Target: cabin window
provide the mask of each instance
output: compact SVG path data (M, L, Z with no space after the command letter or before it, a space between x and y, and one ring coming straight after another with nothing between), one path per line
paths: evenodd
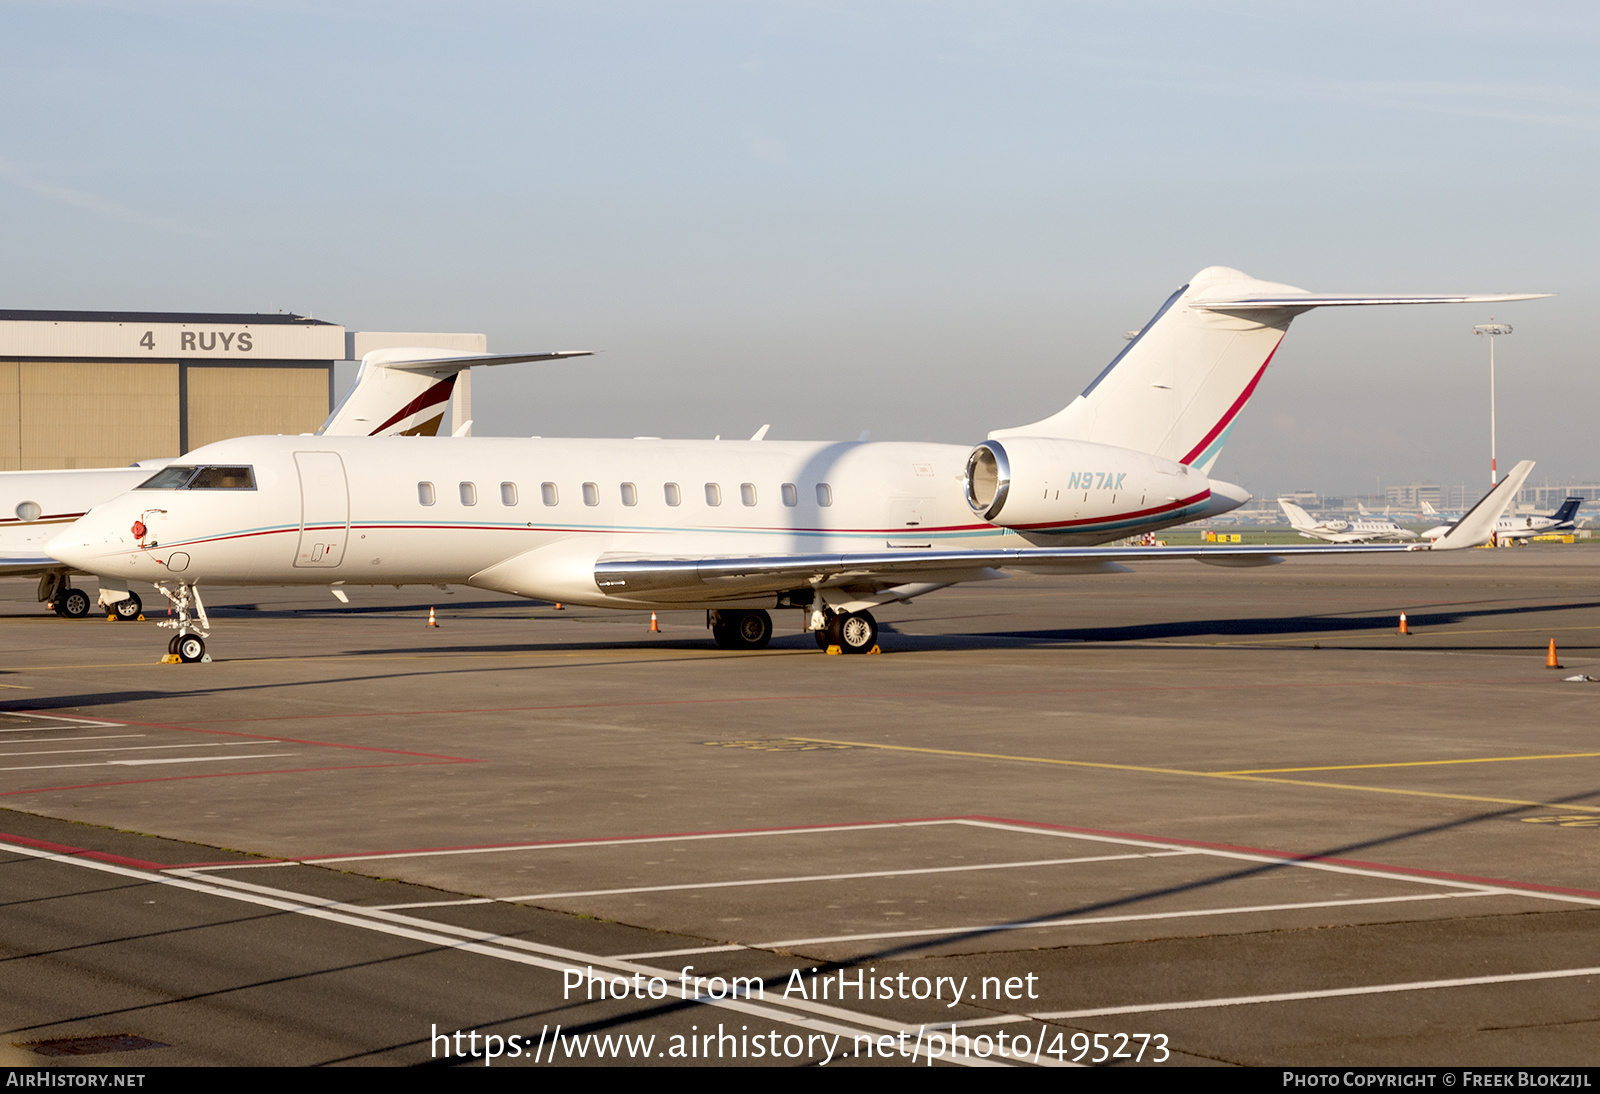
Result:
M502 504L509 507L518 505L518 493L516 483L507 481L500 484L500 492Z
M664 493L666 505L675 507L681 505L681 493L679 484L670 482L664 485Z
M705 483L705 495L707 506L720 506L721 502L720 486L715 483Z
M782 483L781 488L782 504L787 507L796 507L798 502L798 497L796 485L792 483Z
M558 504L558 493L556 484L552 482L544 482L541 486L541 493L543 504L547 506L554 506Z
M417 484L417 490L419 503L425 506L431 506L435 504L436 498L434 483L423 481Z
M459 485L459 492L461 504L465 506L474 506L477 502L477 493L475 484L470 482L461 482Z
M830 485L826 483L818 483L816 486L816 495L818 506L827 507L832 505L832 494Z
M591 482L586 482L582 484L582 493L583 501L586 506L597 506L599 503L599 495L597 483Z
M622 503L626 506L636 506L638 501L638 496L636 484L629 482L623 482L620 489Z
M746 506L755 506L757 501L756 489L753 483L742 483L740 489L742 504Z

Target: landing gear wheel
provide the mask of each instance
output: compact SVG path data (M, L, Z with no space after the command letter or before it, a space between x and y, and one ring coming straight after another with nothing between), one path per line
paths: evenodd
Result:
M59 616L76 619L86 616L90 608L90 600L87 594L82 590L74 588L68 588L58 593L55 599L55 610Z
M833 629L827 625L812 632L819 649L826 650L830 644L838 644L830 635Z
M175 655L178 653L178 644L183 636L174 634L171 638L168 645L168 654Z
M721 611L712 627L713 638L717 646L723 649L754 650L763 649L769 644L772 634L772 624L769 614L762 610L750 611Z
M175 652L183 663L195 663L201 661L205 654L205 642L199 635L180 635L175 641Z
M835 625L843 654L864 654L873 649L877 644L879 628L873 616L867 611L842 614Z
M142 603L137 594L130 593L128 597L114 602L110 614L120 621L136 621L142 613Z

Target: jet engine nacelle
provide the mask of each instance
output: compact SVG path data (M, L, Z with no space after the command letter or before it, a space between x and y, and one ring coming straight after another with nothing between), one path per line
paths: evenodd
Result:
M1148 453L1082 441L1008 436L1003 441L989 440L978 445L969 456L964 477L968 506L983 519L1002 527L1037 533L1088 531L1110 518L1121 517L1141 525L1161 520L1168 512L1176 519L1194 519L1185 510L1206 508L1212 485L1199 470Z

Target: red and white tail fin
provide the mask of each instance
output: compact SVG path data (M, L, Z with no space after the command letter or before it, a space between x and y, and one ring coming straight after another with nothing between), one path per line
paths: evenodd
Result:
M364 355L354 386L317 432L329 435L388 436L404 435L433 436L438 433L459 373L472 366L553 360L589 355L589 351L565 351L529 354L452 354L430 348L392 348L371 351Z
M1290 286L1257 280L1237 270L1219 266L1203 269L1172 296L1134 338L1073 402L1055 415L1029 425L993 431L989 437L1033 436L1077 439L1148 452L1210 472L1236 418L1254 392L1294 316L1316 307L1393 304L1489 302L1529 299L1542 294L1453 295L1379 295L1315 294Z

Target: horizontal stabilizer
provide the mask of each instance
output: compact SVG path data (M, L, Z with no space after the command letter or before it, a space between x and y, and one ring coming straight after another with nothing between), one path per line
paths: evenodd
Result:
M371 351L363 357L363 364L370 363L392 369L443 374L458 372L463 368L565 359L592 355L594 351L554 351L535 353L501 354L443 354L437 349L411 349L402 348Z
M1218 300L1199 299L1192 302L1191 307L1215 311L1290 309L1303 310L1322 307L1416 304L1464 303L1494 303L1542 298L1554 294L1460 294L1426 295L1409 294L1395 295L1330 295L1306 293L1234 296Z

